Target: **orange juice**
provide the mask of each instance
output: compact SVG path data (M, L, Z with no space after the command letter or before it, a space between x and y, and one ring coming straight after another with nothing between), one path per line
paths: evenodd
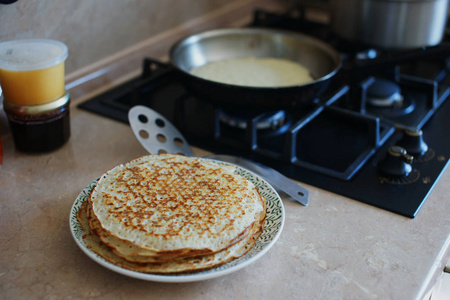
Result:
M64 62L68 55L68 51L66 45L58 41L42 39L31 39L27 40L19 40L0 43L0 86L3 92L4 100L7 102L18 105L29 106L46 104L62 97L65 93Z
M55 100L61 97L65 93L64 76L64 62L57 65L46 69L23 71L13 71L0 69L0 84L6 101L19 105L27 106L44 104Z

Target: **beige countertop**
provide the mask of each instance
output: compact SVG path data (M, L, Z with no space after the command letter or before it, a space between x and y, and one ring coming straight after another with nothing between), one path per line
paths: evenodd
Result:
M71 235L69 225L69 213L74 200L85 186L115 165L146 154L127 125L83 111L73 106L71 113L72 136L67 144L52 153L31 155L18 152L14 149L12 138L5 125L4 118L0 118L0 132L4 153L4 162L0 170L0 299L79 299L84 298L107 299L367 299L413 299L422 295L435 279L432 275L441 271L449 257L450 205L450 171L444 173L415 219L410 219L310 186L310 203L307 208L287 199L283 199L286 213L285 227L277 243L260 259L243 269L225 276L200 282L174 284L149 282L126 277L106 269L90 259L76 245ZM196 155L206 154L196 148Z
M68 143L54 152L34 155L17 152L0 106L0 136L4 153L4 161L0 173L0 299L298 299L408 299L421 298L434 283L450 257L450 170L444 173L415 219L410 219L310 186L310 203L308 208L284 198L286 217L284 229L276 244L260 259L243 269L219 278L194 283L158 283L129 278L106 269L87 257L77 246L70 233L69 222L70 210L76 198L83 188L110 168L146 153L135 138L129 126L79 109L73 104L71 114L72 135ZM200 20L190 21L148 39L85 68L78 69L67 77L74 103L86 96L86 90L105 89L117 83L118 75L131 74L141 64L143 56L162 57L173 42L187 33L227 25L241 26L247 23L254 6L266 3L279 5L278 1L234 1L231 5L212 12ZM20 6L2 6L3 10L9 9L8 16L22 22L16 28L22 30L29 19L32 30L36 24L33 2ZM80 64L83 45L78 45L79 33L69 19L67 25L71 34L55 26L57 36L66 37L73 33L75 40L71 46L73 65ZM91 7L86 4L84 10L76 10L84 22ZM39 6L49 14L55 13L39 2ZM19 19L26 12L34 18ZM205 152L195 148L196 155L203 156ZM159 20L161 26L155 28L162 31L164 20ZM71 1L69 10L72 14L74 5ZM46 24L41 16L39 24ZM87 87L76 90L78 85Z

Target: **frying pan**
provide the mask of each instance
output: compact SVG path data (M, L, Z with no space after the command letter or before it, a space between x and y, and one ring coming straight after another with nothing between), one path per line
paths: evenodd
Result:
M186 86L203 100L223 107L262 111L278 109L295 108L309 106L328 86L331 78L337 73L341 65L339 53L329 45L317 39L303 34L286 31L256 28L226 28L203 32L189 36L175 43L170 50L170 62L179 72ZM313 78L312 82L300 85L277 87L256 87L227 84L201 78L191 74L191 69L211 62L240 57L273 58L287 59L299 63L308 69Z

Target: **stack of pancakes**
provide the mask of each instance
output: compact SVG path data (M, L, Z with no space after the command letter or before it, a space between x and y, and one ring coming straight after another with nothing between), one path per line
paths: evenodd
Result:
M179 155L165 154L163 155L148 155L118 166L104 174L78 212L78 219L85 233L83 238L87 247L109 261L121 267L140 272L160 274L182 273L199 271L219 266L243 255L253 246L263 229L266 211L266 202L252 183L236 173L233 167Z

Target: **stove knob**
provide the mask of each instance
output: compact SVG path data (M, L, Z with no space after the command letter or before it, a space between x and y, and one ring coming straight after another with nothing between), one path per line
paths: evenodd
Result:
M428 149L428 145L424 142L423 138L423 134L422 130L416 129L418 130L406 130L404 135L400 141L399 140L399 145L404 148L407 152L414 156L420 156L426 153Z
M399 146L391 146L388 150L386 157L379 163L378 168L379 171L386 175L392 176L399 177L407 176L412 170L412 166L413 156L409 155L405 149Z

